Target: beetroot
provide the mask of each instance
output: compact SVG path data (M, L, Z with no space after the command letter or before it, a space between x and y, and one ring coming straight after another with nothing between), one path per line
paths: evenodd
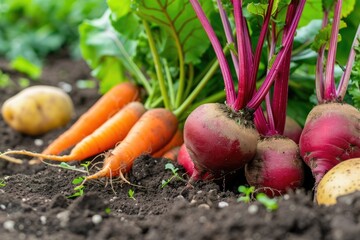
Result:
M309 113L302 133L300 139L299 147L301 156L311 169L315 180L315 189L325 173L342 161L352 158L360 157L360 112L356 108L344 103L344 98L350 78L355 56L355 47L359 45L360 30L360 26L358 27L346 65L345 69L341 77L337 86L336 85L334 70L340 21L341 17L343 0L340 0L329 3L324 9L323 29L326 28L328 23L331 23L331 29L330 38L320 33L318 38L319 44L316 72L316 90L318 105ZM330 8L334 8L334 14L329 14ZM333 15L333 20L328 19Z
M310 166L317 184L326 172L342 161L353 158L360 157L360 112L354 107L348 104L332 103L327 103L318 105L312 109L307 118L303 132L300 139L300 143L301 154L306 164Z
M196 169L201 174L209 172L216 176L223 175L221 174L241 168L255 156L257 140L259 139L259 135L252 123L251 119L247 120L240 112L235 112L222 104L212 103L208 103L200 106L189 115L184 126L184 139L189 155L193 161Z
M282 80L288 74L279 70L285 65L290 65L291 50L295 32L306 0L291 0L289 4L284 5L280 8L276 1L270 0L267 5L263 15L260 14L263 20L256 47L253 52L249 28L250 24L243 14L243 8L247 4L240 0L234 0L230 3L234 6L232 10L237 39L233 40L233 30L221 1L217 0L218 6L226 37L227 43L236 49L231 52L233 64L237 79L237 92L233 79L232 73L219 40L198 0L189 0L211 42L218 60L225 86L226 104L210 103L199 106L188 117L184 126L184 140L188 153L194 164L195 174L199 173L200 179L205 173L217 177L244 167L255 155L259 134L253 121L253 114L259 107L268 93L273 83L278 81L279 73ZM264 43L269 38L267 34L270 26L277 24L277 17L282 16L283 10L287 11L285 24L283 29L274 29L275 36L279 30L279 39L275 39L270 43L272 50L273 58L269 58L267 74L260 88L256 90L256 83L263 49L266 49ZM281 97L275 99L276 104L283 102L283 97L288 95L284 90L288 82L279 80L279 84L281 92ZM275 56L274 52L281 35L281 47ZM283 112L279 117L286 116Z
M299 135L293 135L293 132L288 131L285 126L293 123L290 118L286 116L286 112L288 96L288 84L290 72L291 52L290 50L285 53L284 62L277 74L272 91L268 93L265 99L265 105L266 111L264 112L259 108L255 113L255 123L257 128L264 138L258 143L256 156L245 168L245 175L249 184L256 187L258 191L262 191L271 197L284 193L289 189L294 189L302 186L304 175L303 165L299 156L299 152L297 144L288 138L283 136L288 134L297 141ZM283 35L283 45L286 44L285 40L288 36L290 27L295 15L295 10L297 6L297 2L291 2L287 11ZM276 46L276 38L270 38L271 46ZM275 57L275 52L270 51L270 58ZM302 131L298 127L295 131ZM292 47L292 42L288 44Z
M276 196L284 193L290 189L295 189L303 185L304 178L303 163L300 157L297 144L289 138L276 136L269 137L266 137L258 142L256 157L249 163L245 166L245 175L248 182L251 186L255 186L258 190L264 192L269 196Z
M189 182L190 184L194 181L201 180L207 180L214 179L214 177L210 172L204 173L201 176L198 170L194 167L194 163L190 157L186 146L187 145L183 144L182 145L180 148L177 159L177 163L183 167L188 175L191 177Z
M194 164L189 155L185 144L182 144L179 150L177 158L177 163L183 167L188 175L191 176L195 175L197 176L199 174L195 174L194 171Z

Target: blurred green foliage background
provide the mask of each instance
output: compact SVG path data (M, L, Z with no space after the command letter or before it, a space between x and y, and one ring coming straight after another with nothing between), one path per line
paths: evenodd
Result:
M65 48L74 57L81 57L79 45L79 40L78 25L85 19L90 19L100 17L107 7L106 1L102 0L62 0L58 1L54 0L0 0L0 55L9 60L14 60L20 56L37 65L41 66L43 58L49 54Z

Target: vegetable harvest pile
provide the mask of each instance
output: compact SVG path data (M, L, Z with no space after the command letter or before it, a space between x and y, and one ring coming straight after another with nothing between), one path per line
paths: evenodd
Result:
M79 27L82 56L93 70L93 75L100 80L100 90L104 95L65 131L55 139L40 153L33 152L23 149L6 151L0 155L3 159L18 163L24 163L19 158L24 155L32 157L28 164L81 161L103 155L102 168L83 177L78 188L94 179L119 177L131 185L125 174L129 172L135 159L145 154L155 157L169 158L185 169L189 176L186 187L190 187L196 181L211 181L242 169L247 182L258 192L274 197L303 186L306 168L310 167L315 181L314 190L326 188L326 173L342 161L360 158L360 114L359 110L360 62L359 51L360 23L357 28L346 64L343 69L336 69L336 52L340 34L338 30L346 24L340 20L351 12L352 0L325 1L321 4L323 19L316 32L305 40L301 40L301 28L314 24L311 20L301 23L307 0L281 0L257 1L227 0L125 1L108 0L108 9L100 19L84 21ZM296 121L287 114L292 100L290 94L298 95L293 88L297 83L290 79L299 72L304 73L311 81L312 100L316 94L317 104L305 119ZM312 73L307 63L317 61ZM329 202L321 200L321 204L335 203L333 199ZM54 127L63 127L63 122ZM341 71L340 79L335 75Z

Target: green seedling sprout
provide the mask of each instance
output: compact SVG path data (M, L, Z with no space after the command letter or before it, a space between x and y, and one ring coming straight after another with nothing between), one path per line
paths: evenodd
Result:
M275 198L270 198L264 193L258 193L256 196L257 201L258 201L264 205L268 211L273 211L278 209L278 204Z
M174 178L182 181L187 182L183 178L179 176L178 171L179 169L175 167L172 163L169 163L165 164L165 170L171 170L172 174L173 174L170 178L166 180L162 180L162 183L161 188L162 188L169 184Z
M129 189L128 194L129 198L130 198L136 201L136 199L134 197L135 191L133 189Z
M111 209L108 207L106 207L104 211L105 211L106 214L110 214L111 213Z
M276 199L274 198L270 198L264 193L257 193L255 197L255 199L265 206L268 211L273 211L277 209L278 209L278 204ZM238 190L241 194L241 196L236 200L239 202L243 202L248 203L252 200L254 199L253 196L255 193L255 187L253 186L247 187L242 185L240 186L239 186Z
M5 187L6 185L6 183L4 179L0 179L0 187Z
M91 163L90 161L87 161L84 163L79 164L84 168L86 172L89 172L89 167Z
M252 186L248 187L242 185L238 187L238 191L242 194L237 200L238 202L242 202L249 203L251 201L253 193L254 193L255 189L256 188Z
M82 185L80 185L74 188L74 192L75 191L72 195L66 197L71 199L76 198L80 196L83 196L84 194L85 185L81 184L83 182L85 178L81 176L80 177L76 177L76 178L72 180L72 184L76 185L80 184Z
M88 161L79 165L82 167L73 166L75 165L69 165L69 164L65 162L61 162L60 164L52 164L45 161L41 161L49 166L61 168L69 170L76 171L87 174L89 173L89 168L90 162ZM74 189L75 192L71 195L67 196L67 198L74 199L72 198L76 198L80 196L83 196L84 192L85 186L83 185L85 178L84 176L81 176L77 177L72 180L72 184L77 185Z
M0 69L0 88L5 88L10 86L12 82L12 80L11 80L9 75L5 73L3 73Z

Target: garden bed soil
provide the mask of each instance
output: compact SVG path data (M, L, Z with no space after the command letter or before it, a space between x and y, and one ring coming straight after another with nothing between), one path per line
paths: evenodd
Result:
M98 239L188 239L260 239L357 239L360 234L360 193L355 193L341 198L336 206L327 207L314 205L311 187L313 183L312 177L308 174L305 188L284 195L278 199L278 209L270 212L259 202L246 203L237 201L239 195L237 187L245 182L241 172L214 182L198 182L187 188L185 182L176 179L161 188L162 181L172 177L171 171L164 169L169 160L145 155L136 160L131 172L126 177L132 184L132 186L114 178L111 182L101 181L87 182L84 195L74 199L67 198L74 193L73 179L82 175L81 173L43 164L34 166L13 164L0 160L0 178L5 180L5 186L0 187L0 235L2 240L25 239ZM69 92L75 104L77 118L99 98L97 89L81 89L75 83L80 79L91 79L90 72L85 62L56 57L47 61L40 81L31 84L44 84L65 87ZM15 132L0 118L0 151L11 149L23 149L39 152L71 124L38 137L31 137ZM20 90L14 86L0 90L0 99L1 103ZM3 72L10 74L14 80L21 76L8 68L5 61L1 61L0 66ZM178 166L180 176L186 177L184 170ZM133 198L129 198L129 189L134 192ZM79 162L72 165L79 166Z

